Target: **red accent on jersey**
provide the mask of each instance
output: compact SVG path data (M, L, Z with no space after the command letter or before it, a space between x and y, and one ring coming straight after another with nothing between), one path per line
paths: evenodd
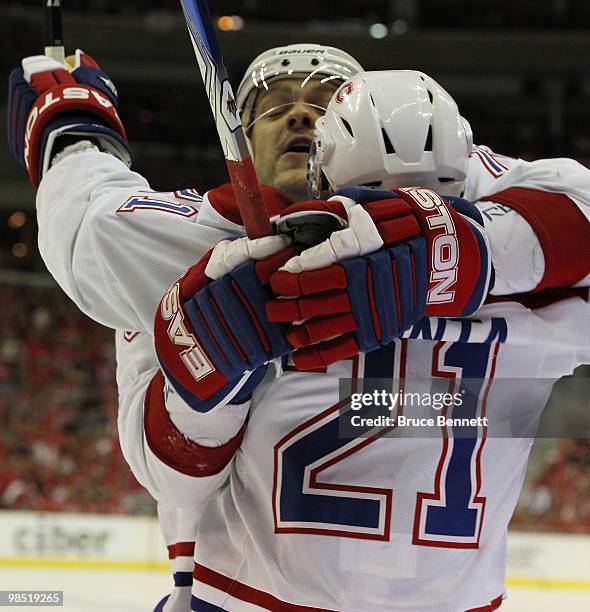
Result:
M172 201L159 198L151 197L147 195L134 195L127 199L116 211L118 213L132 213L137 210L158 211L181 216L186 218L190 218L197 214L199 209L195 206L183 204L179 204ZM157 192L152 195L160 195Z
M329 458L320 463L316 461L314 466L310 471L308 486L310 490L316 491L321 490L373 495L381 496L384 507L383 529L381 533L370 533L355 531L352 526L347 530L345 525L333 525L329 528L308 527L301 524L297 526L280 526L279 480L282 476L280 469L279 453L289 440L297 436L303 431L312 429L318 423L338 411L350 401L351 397L347 396L339 402L304 422L284 436L274 447L273 496L273 512L275 527L275 533L302 533L372 540L389 541L390 537L393 495L393 489L318 482L318 475L331 466L362 450L369 445L393 430L395 426L383 427L369 437L358 439L355 444L337 452L331 454ZM352 357L351 394L357 392L359 380L359 356ZM400 379L400 387L405 388L405 370L399 370L396 377ZM401 340L401 352L405 353L407 341ZM406 363L405 354L400 361L400 367L405 367Z
M510 169L498 160L498 154L495 154L489 147L477 146L473 148L473 149L469 157L476 155L484 167L494 178L498 178ZM505 157L504 155L499 157Z
M186 189L178 190L173 192L174 196L178 199L185 200L201 204L203 197L196 189L192 188L188 188Z
M330 610L299 605L283 601L271 594L245 584L200 564L195 563L193 578L197 581L219 590L235 598L274 612L334 612ZM486 605L466 610L465 612L494 612L503 604L503 596L501 595L492 600Z
M282 446L299 433L312 427L319 421L339 410L349 400L347 398L299 426L282 439L274 448L275 458L275 464L273 488L273 509L275 524L275 533L303 533L383 541L389 541L390 537L393 489L318 482L318 475L324 470L358 452L393 429L392 426L384 428L371 436L361 440L355 445L314 467L310 472L308 487L313 491L323 490L371 495L381 496L384 514L383 527L381 533L368 533L357 531L351 526L345 530L346 525L340 525L322 529L317 527L297 526L288 527L280 525L280 517L277 498L278 494L278 467L280 463L278 456Z
M193 573L193 577L196 581L201 582L221 591L235 598L274 612L334 612L330 610L294 604L281 600L273 595L240 582L234 578L230 578L203 565L196 563Z
M479 607L470 609L465 612L492 612L497 609L502 605L503 601L503 596L501 595L493 599L489 604Z
M194 557L195 543L194 541L192 542L177 542L172 544L167 547L169 559L172 560L178 557Z
M520 187L513 187L480 199L508 205L522 215L534 230L540 242L545 258L545 270L543 278L534 290L535 292L551 288L572 286L590 273L590 222L571 199L563 194L546 192Z
M226 183L207 192L208 199L214 209L223 217L227 220L236 224L242 225L242 219L231 183ZM285 195L273 188L265 185L261 185L261 190L268 214L270 216L278 215L285 209L292 204L291 200Z
M164 379L162 372L158 371L153 378L148 387L145 398L144 407L144 428L147 442L150 449L158 459L174 470L190 476L199 477L211 476L218 473L229 463L242 441L246 426L245 423L236 436L221 446L215 447L202 446L186 438L182 432L178 430L170 418L166 408L163 395Z
M449 540L436 540L421 536L420 532L421 518L424 500L431 500L438 502L442 499L443 475L449 449L449 436L447 430L443 426L442 451L435 477L435 493L418 492L417 497L412 543L418 545L445 548L458 548L462 549L479 548L479 543L487 498L480 495L482 481L481 474L481 456L487 437L487 426L483 426L481 440L476 452L475 463L475 474L476 480L473 498L473 505L479 505L481 512L476 539L472 542L461 542ZM453 343L443 342L438 342L433 352L432 371L432 377L441 377L449 379L448 392L452 394L454 389L456 378L463 376L460 371L453 372L454 367L448 367L441 368L442 363L439 358L440 352ZM495 375L496 361L500 345L498 342L493 349L493 353L489 362L485 388L481 402L481 417L486 417L488 393ZM448 409L446 405L442 414L446 416ZM480 610L493 610L494 608L485 607Z

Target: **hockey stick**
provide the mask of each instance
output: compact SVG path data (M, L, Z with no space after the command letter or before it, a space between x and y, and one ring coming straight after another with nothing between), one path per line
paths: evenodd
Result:
M180 0L192 43L213 114L226 161L232 186L245 228L249 238L256 238L271 234L271 227L252 160L248 148L238 112L235 99L227 74L216 33L208 8L206 0Z
M65 55L64 51L61 8L61 0L43 0L44 22L45 55L49 56L61 63L64 63Z

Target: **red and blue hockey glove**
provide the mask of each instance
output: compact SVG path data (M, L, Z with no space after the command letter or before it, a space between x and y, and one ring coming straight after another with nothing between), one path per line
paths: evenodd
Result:
M46 56L34 56L23 59L21 68L12 69L9 79L7 114L7 126L9 147L14 157L26 167L32 184L36 187L50 166L54 155L68 145L83 140L89 140L101 149L117 156L130 166L130 155L125 131L117 112L117 92L112 82L89 55L77 49L71 70L55 60Z
M426 242L424 238L416 238L394 247L384 247L375 253L342 261L326 268L295 273L279 271L271 279L271 285L275 294L281 297L268 304L267 311L270 320L291 323L286 339L297 349L293 354L293 360L300 370L318 369L362 352L368 352L390 343L420 319L424 314L426 294ZM296 299L284 299L287 295Z
M361 202L368 215L360 215L362 223L352 220L347 230L333 233L328 240L305 251L285 264L271 279L272 289L279 299L269 303L267 311L271 320L292 323L287 338L297 349L292 357L299 369L316 369L361 352L367 352L388 344L424 316L467 316L478 309L488 292L491 275L489 249L479 212L473 204L459 198L443 198L434 192L423 189L404 189L388 195L389 200L378 200L369 204L370 198L382 198L389 193L353 188L340 193L355 203ZM395 233L395 219L380 220L378 208L392 202L407 204L407 214L400 215L400 235L409 234L394 246L388 244ZM373 236L378 236L386 246L362 256L346 257L363 246L363 235L371 236L371 222L374 226ZM344 240L337 235L346 231L350 235ZM414 226L418 228L418 237L411 237ZM348 207L349 218L353 217L350 213L358 204Z
M287 325L270 322L266 315L266 304L272 297L268 283L269 276L294 254L286 236L271 236L255 240L241 239L223 241L186 272L164 295L157 310L155 321L155 346L162 369L166 377L185 402L194 409L203 412L210 410L230 395L243 390L242 386L247 378L250 390L261 380L268 362L291 351L292 347L286 340Z
M298 246L308 247L301 256L308 266L313 262L316 267L322 267L341 260L373 252L384 246L389 246L420 235L421 231L411 206L402 199L387 191L362 188L351 188L342 190L328 200L313 200L296 203L283 210L280 216L273 219L277 233L289 235Z

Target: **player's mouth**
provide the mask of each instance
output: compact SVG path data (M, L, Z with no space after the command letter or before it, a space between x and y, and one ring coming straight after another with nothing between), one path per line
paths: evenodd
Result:
M302 155L309 156L310 147L311 145L312 139L308 137L303 137L299 136L291 139L287 144L284 150L283 155Z

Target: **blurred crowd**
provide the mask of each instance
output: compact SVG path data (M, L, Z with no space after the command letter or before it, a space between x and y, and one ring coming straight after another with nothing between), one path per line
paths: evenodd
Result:
M544 464L537 474L528 478L520 498L512 523L516 527L586 533L590 532L590 439L557 439L552 445L544 459Z
M153 504L149 496L135 480L123 458L118 443L113 332L94 323L86 317L57 289L1 285L0 319L0 508L118 513L153 512Z

